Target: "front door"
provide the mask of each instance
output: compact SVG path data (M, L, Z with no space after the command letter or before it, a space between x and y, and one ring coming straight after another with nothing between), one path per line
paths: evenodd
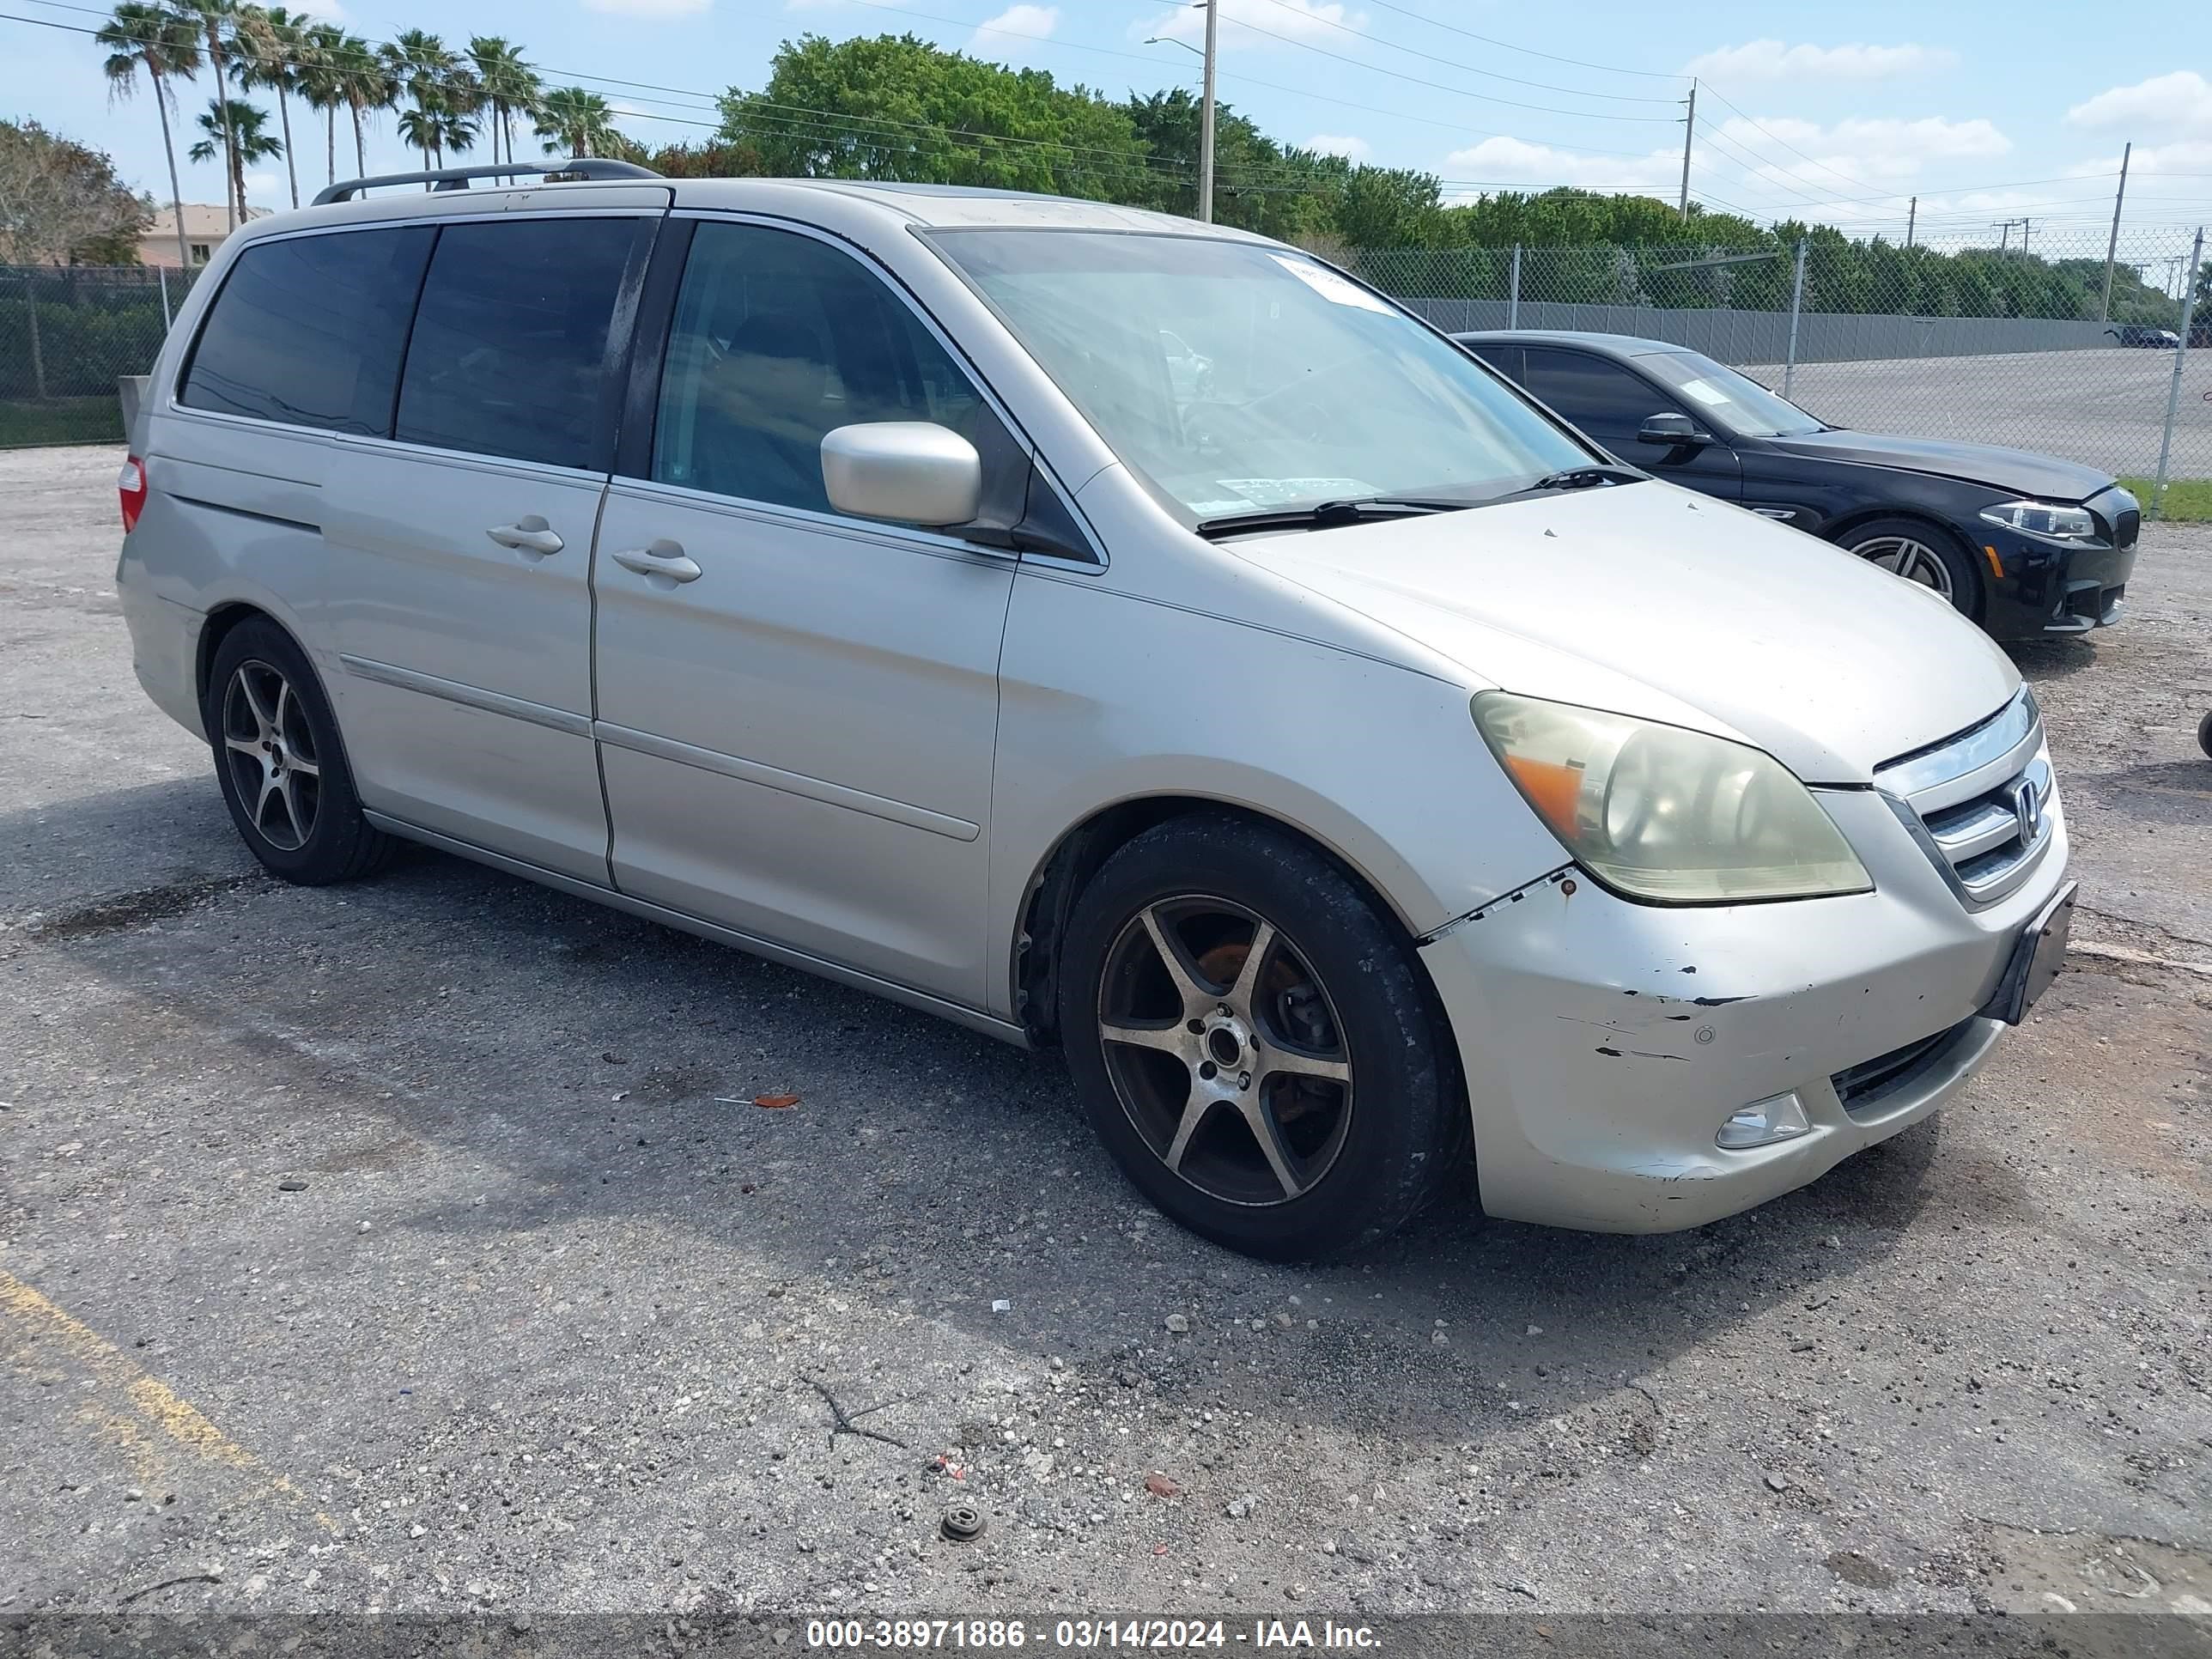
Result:
M610 467L622 339L613 324L625 279L638 280L656 218L573 213L441 225L410 337L391 439L355 439L331 461L325 491L328 633L340 659L332 686L364 804L414 824L600 884L607 881L605 815L592 734L590 562L593 532Z
M939 534L839 515L824 495L818 445L827 430L862 421L930 421L962 431L985 457L987 500L994 466L1026 464L1005 428L930 326L872 268L828 239L757 223L702 219L692 233L659 374L649 451L617 472L606 501L594 564L599 740L611 822L613 878L623 892L971 1006L984 1003L986 879L999 654L1014 568L1011 558Z
M1621 460L1670 481L1733 502L1741 496L1741 469L1735 453L1696 408L1686 409L1680 398L1617 362L1599 354L1566 348L1530 345L1525 351L1525 384L1530 392ZM1658 413L1687 413L1697 426L1713 434L1712 442L1694 447L1645 444L1637 435L1644 420Z

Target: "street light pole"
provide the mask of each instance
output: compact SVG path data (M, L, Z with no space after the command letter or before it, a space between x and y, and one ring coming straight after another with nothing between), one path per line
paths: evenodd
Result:
M1215 171L1216 82L1218 0L1199 0L1206 13L1198 210L1197 218L1202 222L1212 222Z

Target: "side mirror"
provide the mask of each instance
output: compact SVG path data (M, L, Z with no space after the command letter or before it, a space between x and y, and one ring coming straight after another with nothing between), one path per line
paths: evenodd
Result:
M1638 441L1644 443L1667 447L1696 447L1710 444L1714 441L1711 434L1698 428L1687 415L1673 412L1654 413L1645 418L1638 434Z
M846 425L826 433L819 447L825 492L834 511L849 515L935 528L963 524L975 519L981 508L981 469L978 453L969 441L945 426L922 422L886 422Z

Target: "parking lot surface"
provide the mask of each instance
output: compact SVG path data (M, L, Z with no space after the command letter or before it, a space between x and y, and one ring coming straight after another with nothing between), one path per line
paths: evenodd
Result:
M1791 398L1826 422L1876 431L2009 446L2057 456L2123 475L2152 476L2156 467L2175 362L2172 352L2115 349L1799 364L1791 379ZM2212 353L2193 352L2186 357L2169 461L2171 477L2200 478L2212 474ZM1747 372L1778 390L1784 382L1782 365L1753 367Z
M112 587L115 451L0 454L0 1608L927 1610L1944 1609L2212 1611L2212 774L2192 736L2212 694L2212 534L2151 528L2122 628L2021 653L2051 724L2085 896L2073 967L1956 1104L1798 1194L1692 1234L1595 1237L1480 1220L1465 1192L1381 1255L1328 1270L1261 1267L1183 1236L1136 1200L1078 1120L1056 1056L1023 1054L931 1019L447 858L420 854L362 887L295 890L261 877L227 823L204 751L137 691ZM984 1512L981 1539L948 1542L939 1521L957 1498Z

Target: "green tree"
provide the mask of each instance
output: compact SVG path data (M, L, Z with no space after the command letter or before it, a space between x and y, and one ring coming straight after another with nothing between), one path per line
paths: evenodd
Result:
M1081 85L1062 88L1044 70L1015 70L942 50L911 35L831 41L811 34L778 50L766 88L757 94L732 89L720 99L723 140L757 149L773 174L938 182L1036 191L1105 199L1140 199L1146 172L1143 149L1124 111Z
M477 36L469 40L468 53L482 96L491 112L492 161L501 161L503 140L506 161L514 162L514 120L519 115L533 115L543 88L539 77L522 58L521 49L500 36Z
M611 110L604 97L573 85L547 92L539 100L534 126L535 134L544 141L544 152L552 155L565 151L573 160L609 154L619 146L620 136L613 127Z
M234 223L243 222L249 216L245 191L246 167L281 157L285 152L282 139L266 131L267 112L240 100L224 101L210 100L208 109L197 118L197 125L205 136L187 151L191 160L205 162L228 156Z
M170 119L174 97L172 80L195 76L201 62L198 33L192 22L164 6L141 0L127 0L95 33L96 43L109 50L104 66L112 97L128 97L136 88L138 72L143 69L149 79L160 121L169 179L180 264L191 264L182 208L181 191Z
M227 71L234 53L233 31L238 11L238 0L179 0L179 13L191 21L200 33L205 55L214 71L217 94L211 106L227 119L232 104ZM222 134L226 174L234 178L241 173L236 155L234 135L226 125ZM227 198L227 223L234 231L242 217L241 202ZM200 145L187 152L199 160Z
M49 131L36 121L0 121L0 262L21 264L137 264L137 243L153 212L151 200L132 193L118 178L111 158L103 152Z
M276 94L292 207L299 207L299 188L289 107L289 96L302 90L301 62L306 56L310 19L303 13L294 13L281 6L241 6L235 21L235 39L240 55L240 83L241 89L267 89Z
M425 171L433 169L447 136L447 100L460 62L438 35L410 28L377 49L386 78L399 94L413 100L413 108L403 113L399 123L402 139L422 152Z
M356 155L356 176L366 175L364 116L392 107L399 96L398 82L377 49L358 36L346 35L331 50L337 94L349 111Z

